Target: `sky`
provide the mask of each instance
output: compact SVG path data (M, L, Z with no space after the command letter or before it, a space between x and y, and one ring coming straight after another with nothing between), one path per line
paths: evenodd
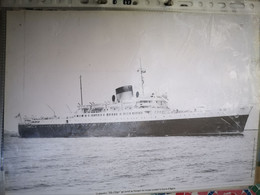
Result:
M148 95L154 92L158 94L167 94L171 108L192 109L199 107L210 109L250 106L257 107L259 97L258 84L259 67L257 67L258 51L255 43L258 38L258 19L246 15L202 14L180 13L123 11L9 11L7 17L6 80L5 109L5 130L17 132L17 120L15 116L19 113L23 116L53 116L53 109L57 115L63 116L75 111L80 99L79 77L82 76L84 103L110 101L117 87L128 85L133 85L134 93L137 91L141 92L141 84L140 75L137 71L141 64L146 71L144 75L144 86L145 94ZM252 119L253 126L257 126L257 114Z

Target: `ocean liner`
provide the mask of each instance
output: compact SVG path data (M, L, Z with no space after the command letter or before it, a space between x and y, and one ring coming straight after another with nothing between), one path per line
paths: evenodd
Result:
M166 95L155 95L157 94L144 95L144 87L143 89L144 79L143 74L146 71L140 66L139 72L141 76L142 90L142 95L138 92L134 93L132 85L123 86L116 89L111 102L98 104L93 102L87 105L83 104L82 91L82 84L80 76L80 83L81 101L75 114L65 117L59 117L55 116L49 117L26 117L21 120L18 125L19 137L100 137L104 136L117 137L156 136L195 136L218 135L242 135L250 112L252 108L248 107L243 107L236 109L223 109L215 110L195 109L191 111L184 111L176 109L170 109L168 105L169 100Z

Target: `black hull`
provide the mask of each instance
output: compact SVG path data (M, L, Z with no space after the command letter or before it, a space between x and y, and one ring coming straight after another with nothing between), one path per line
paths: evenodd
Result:
M123 122L103 123L70 124L41 125L37 125L19 124L19 135L22 137L74 137L122 137L153 136L193 136L216 135L235 135L242 134L244 130L245 125L249 115L241 115L239 116L230 116L199 118L166 120L150 121Z

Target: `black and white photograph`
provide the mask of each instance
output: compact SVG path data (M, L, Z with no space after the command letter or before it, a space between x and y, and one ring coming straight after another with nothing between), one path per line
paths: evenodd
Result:
M205 189L211 187L222 187L245 186L254 184L259 112L258 66L259 50L255 43L259 40L259 18L248 15L212 14L145 11L33 11L9 11L7 15L5 102L5 166L6 194L33 194L37 193L66 194L123 194Z

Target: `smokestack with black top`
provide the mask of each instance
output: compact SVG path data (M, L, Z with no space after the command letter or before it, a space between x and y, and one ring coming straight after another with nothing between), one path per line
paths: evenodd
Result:
M133 90L132 85L126 85L128 86L123 86L116 89L116 97L118 102L121 102L122 101L131 99L133 96Z

